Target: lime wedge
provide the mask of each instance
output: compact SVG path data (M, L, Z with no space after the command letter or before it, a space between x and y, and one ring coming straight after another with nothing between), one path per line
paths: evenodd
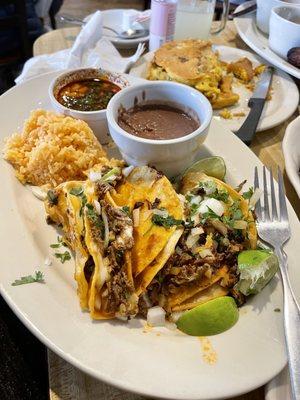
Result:
M255 294L259 292L264 288L277 272L279 266L277 257L272 253L266 250L246 250L239 253L238 258L238 269L240 273L240 277L239 281L235 286L235 288L245 295Z
M222 296L209 301L194 308L193 309L183 313L176 323L178 328L186 334L194 336L209 336L221 333L232 327L238 321L239 314L237 306L233 298L226 296Z
M223 158L222 158L218 156L211 156L213 157L204 158L199 160L186 169L186 170L183 174L184 177L187 173L194 172L204 172L206 175L214 177L218 179L223 180L225 176L226 172L226 166Z

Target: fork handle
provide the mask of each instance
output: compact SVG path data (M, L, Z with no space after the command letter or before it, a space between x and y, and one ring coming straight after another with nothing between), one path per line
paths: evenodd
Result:
M282 276L284 297L284 319L285 337L288 359L292 393L292 400L300 400L300 312L299 307L292 290L288 274L287 266L287 262L280 248L275 249L275 253L279 259L281 276Z

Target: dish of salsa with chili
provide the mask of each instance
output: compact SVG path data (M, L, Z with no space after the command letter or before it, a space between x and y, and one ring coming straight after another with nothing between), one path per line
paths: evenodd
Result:
M59 103L68 108L80 111L96 111L106 109L108 103L115 93L116 93L122 89L115 84L107 80L95 78L91 79L78 80L67 84L60 89L56 97Z

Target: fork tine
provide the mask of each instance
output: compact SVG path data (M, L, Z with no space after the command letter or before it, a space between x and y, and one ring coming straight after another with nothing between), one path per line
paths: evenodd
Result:
M266 168L264 165L263 170L263 178L264 196L264 221L269 221L270 219L269 205L268 198L268 189L266 175Z
M258 219L262 219L262 210L261 203L260 199L259 199L256 204L255 211ZM258 171L257 167L255 167L254 176L254 189L259 189L259 184Z
M270 171L270 178L271 196L272 214L272 220L278 220L277 208L276 203L275 192L274 187L274 183L272 169Z
M280 217L280 221L287 220L288 220L288 215L286 201L284 184L283 180L283 176L281 171L279 167L278 168L278 175L279 195L279 199Z

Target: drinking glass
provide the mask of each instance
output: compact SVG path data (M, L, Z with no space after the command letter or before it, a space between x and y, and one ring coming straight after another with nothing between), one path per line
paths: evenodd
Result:
M197 38L198 39L207 39L210 34L220 33L225 27L229 10L229 0L223 0L223 11L219 27L212 31L211 27L215 8L216 0L178 0L176 16L175 33L175 39Z

